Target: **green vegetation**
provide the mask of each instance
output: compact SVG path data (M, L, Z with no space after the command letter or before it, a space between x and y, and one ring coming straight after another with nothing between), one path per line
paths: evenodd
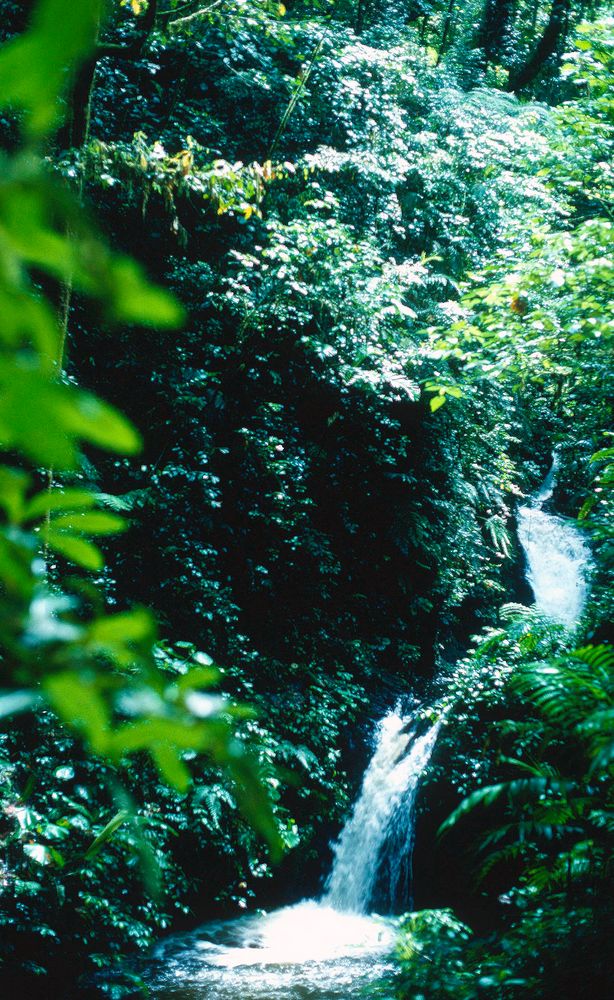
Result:
M204 917L314 894L365 763L367 726L401 693L424 697L446 720L422 798L424 838L441 828L432 890L417 876L418 911L403 919L396 979L383 988L399 998L605 997L612 914L613 665L607 619L612 595L612 185L614 26L604 4L582 0L441 2L414 0L248 0L0 1L0 660L0 980L36 996L141 995L137 976L91 978L171 928L196 925ZM590 601L575 635L531 609L515 528L516 504L539 485L556 444L561 460L554 504L584 529L595 561Z

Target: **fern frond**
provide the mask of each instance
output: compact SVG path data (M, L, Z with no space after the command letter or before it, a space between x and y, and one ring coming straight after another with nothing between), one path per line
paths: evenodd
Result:
M530 621L541 620L543 616L536 608L523 605L519 603L509 602L502 606L499 613L502 620L511 622L519 620L524 621L528 620Z
M464 799L460 804L439 828L437 835L441 836L455 826L460 819L470 813L478 806L489 807L499 800L506 798L509 804L516 806L529 802L538 800L541 795L558 792L562 794L573 787L573 783L566 780L556 779L548 775L541 777L535 777L527 779L519 779L488 786L477 790Z
M500 850L492 852L479 867L476 874L476 881L478 884L484 881L488 876L497 866L513 864L526 856L526 845L516 842L505 846Z
M572 657L582 661L588 665L592 670L599 671L607 682L612 684L614 671L614 648L606 644L602 644L597 646L588 646L577 649L573 652Z

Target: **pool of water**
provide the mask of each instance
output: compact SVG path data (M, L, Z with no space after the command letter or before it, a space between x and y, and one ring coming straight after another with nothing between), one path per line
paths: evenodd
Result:
M395 922L382 917L340 912L320 902L308 901L264 915L250 915L233 920L209 923L190 933L165 940L159 944L144 975L154 1000L310 1000L341 1000L374 995L375 983L392 970L391 956L396 940Z

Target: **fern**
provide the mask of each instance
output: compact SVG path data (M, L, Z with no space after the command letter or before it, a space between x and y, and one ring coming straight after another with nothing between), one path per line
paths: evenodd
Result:
M217 830L221 829L221 823L224 807L232 810L236 810L236 802L230 791L226 787L219 783L201 786L198 790L196 797L199 805L206 810L208 817L211 829Z
M485 522L485 527L489 534L495 550L507 558L510 554L511 550L511 538L504 522L500 515L496 514L487 518Z
M610 782L595 781L593 776L610 768L614 760L614 652L609 645L584 647L554 658L523 665L511 679L511 689L534 706L537 716L531 728L542 726L539 743L542 753L566 743L566 759L574 748L572 775L562 775L551 759L538 761L501 756L501 763L525 771L525 777L486 786L466 797L439 829L442 835L477 808L486 811L498 804L504 807L506 820L487 829L478 842L478 852L484 856L477 873L481 881L495 869L511 862L523 862L525 883L537 889L553 889L586 879L598 869L607 868L614 856L614 818ZM537 617L533 610L510 604L503 609L502 616L514 625L533 628ZM510 720L502 725L504 733L517 735L526 744L527 730L519 730L518 724Z
M572 787L572 783L547 775L525 779L517 779L488 786L477 790L464 799L454 812L446 819L439 829L438 834L442 835L458 823L458 821L471 812L478 806L488 807L505 798L508 804L514 806L537 800L540 796L557 791L562 792Z
M137 489L125 494L118 496L106 493L96 493L96 498L100 504L109 509L119 513L128 512L144 506L147 502L151 492L147 489Z

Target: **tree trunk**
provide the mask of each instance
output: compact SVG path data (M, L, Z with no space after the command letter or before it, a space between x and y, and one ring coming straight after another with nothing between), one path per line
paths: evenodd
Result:
M455 0L449 0L448 8L445 16L442 34L441 36L436 64L438 66L445 51L452 28L454 19Z
M98 62L105 57L133 60L139 58L155 25L157 14L158 0L150 0L146 12L137 20L135 37L127 44L111 44L99 43L92 54L77 70L70 96L67 126L62 137L64 145L71 148L79 148L83 146L89 133L91 102L95 75Z
M507 33L515 11L515 0L487 0L477 38L477 47L483 49L485 67L494 62L500 62L502 51Z
M569 13L570 0L553 0L549 19L542 36L532 54L523 66L509 76L508 90L516 93L528 86L538 75L549 58L555 53L560 38L566 26Z

